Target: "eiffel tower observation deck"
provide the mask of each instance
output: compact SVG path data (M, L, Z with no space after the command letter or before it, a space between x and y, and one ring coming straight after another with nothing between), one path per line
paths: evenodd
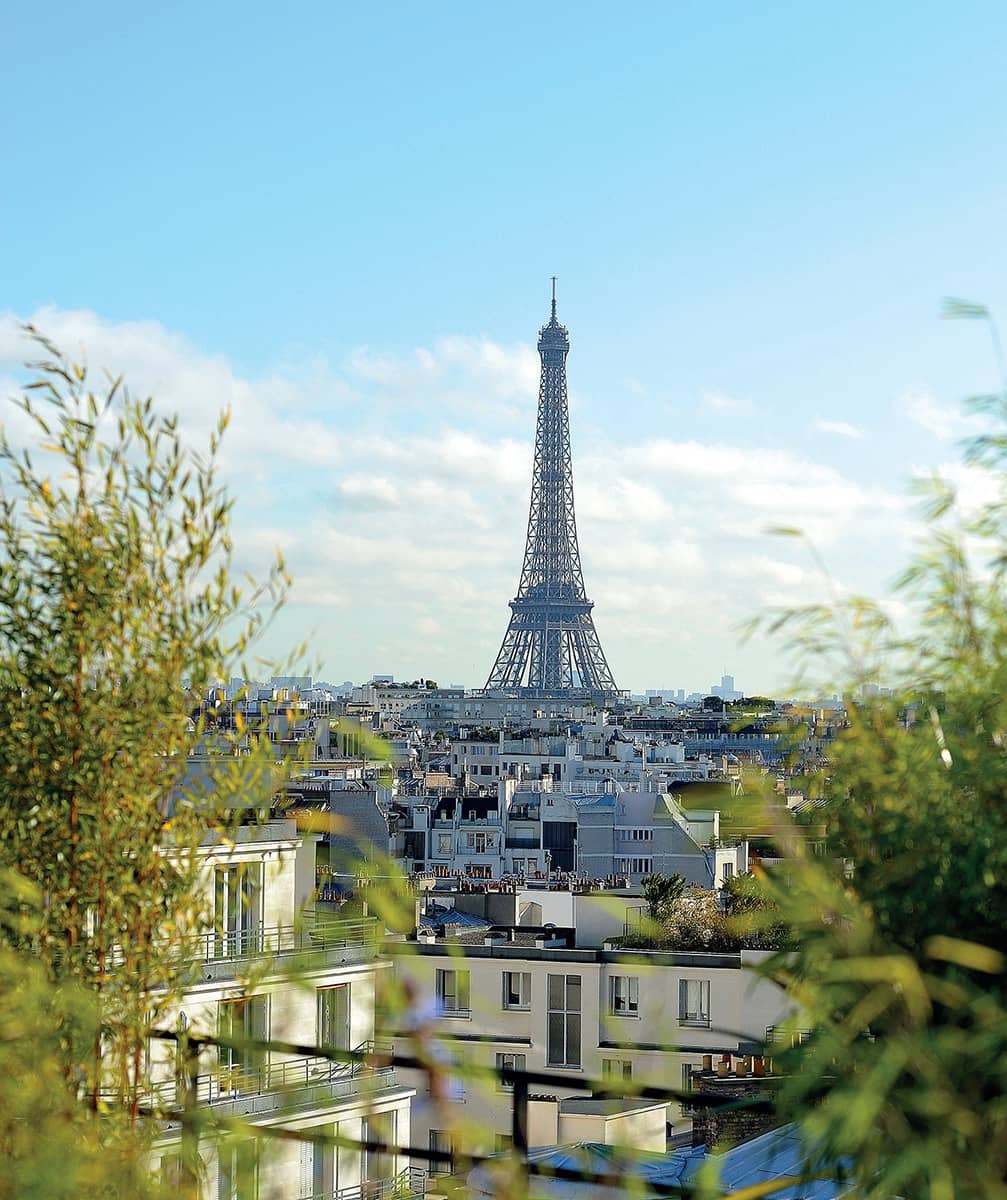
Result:
M591 617L594 604L586 597L577 536L573 487L566 371L569 337L567 329L557 321L555 278L553 278L551 320L540 329L538 344L541 370L531 495L525 553L517 595L510 603L512 616L484 690L532 697L584 698L599 701L619 693Z

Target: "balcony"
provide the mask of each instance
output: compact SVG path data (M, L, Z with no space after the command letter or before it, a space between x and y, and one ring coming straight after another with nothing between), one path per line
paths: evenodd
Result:
M410 1167L393 1176L381 1179L364 1181L344 1188L312 1193L300 1197L299 1200L419 1200L424 1196L429 1176L420 1168Z
M261 1117L292 1109L326 1107L343 1102L362 1101L400 1088L392 1066L339 1063L320 1057L302 1057L257 1065L221 1066L196 1076L194 1102L200 1106L209 1106L220 1116ZM184 1101L178 1080L174 1078L150 1086L145 1092L144 1102L156 1108L171 1111ZM369 1043L360 1050L373 1049Z
M303 921L293 925L262 926L250 929L203 933L177 944L179 962L189 964L204 981L212 981L233 978L242 972L248 960L289 959L298 955L311 965L355 965L372 960L377 952L379 933L377 922L373 920L339 921L325 915L306 913Z

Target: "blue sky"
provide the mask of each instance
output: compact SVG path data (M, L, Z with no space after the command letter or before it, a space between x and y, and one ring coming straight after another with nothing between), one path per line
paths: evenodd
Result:
M214 405L232 403L236 422L228 468L238 499L241 561L265 563L271 542L284 545L298 585L266 651L306 638L329 679L388 673L481 683L503 633L522 555L535 396L534 333L548 311L548 275L559 275L561 318L569 325L576 484L586 577L602 639L623 686L704 688L726 665L749 691L781 686L786 674L772 645L739 645L737 625L763 605L815 599L822 587L801 547L764 536L771 523L802 524L817 540L841 588L881 592L908 551L916 528L905 487L914 470L957 461L958 399L997 382L984 330L937 320L941 296L965 295L1007 312L1004 253L1007 14L1001 5L593 4L275 4L22 6L0 17L5 183L0 195L0 372L13 379L21 352L14 323L29 317L178 409L197 437Z

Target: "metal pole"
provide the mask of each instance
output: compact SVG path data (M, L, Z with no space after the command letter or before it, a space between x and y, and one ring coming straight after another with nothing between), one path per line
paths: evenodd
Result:
M529 1096L527 1080L519 1075L513 1078L512 1109L512 1148L513 1170L512 1192L513 1200L526 1200L528 1193L528 1102Z

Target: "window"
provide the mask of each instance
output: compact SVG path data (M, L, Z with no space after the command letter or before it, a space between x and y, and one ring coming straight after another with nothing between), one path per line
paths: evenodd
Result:
M167 1189L179 1190L189 1184L189 1177L184 1168L182 1152L172 1152L159 1158L158 1174L161 1184Z
M438 969L436 973L436 993L440 1014L444 1016L461 1015L469 1016L470 1010L469 971L460 970L444 970Z
M681 1081L681 1090L685 1093L691 1093L693 1090L693 1085L692 1076L693 1068L691 1064L683 1063L681 1067L682 1080ZM687 1102L683 1102L681 1106L681 1116L691 1116L695 1113L693 1106Z
M679 985L679 1023L683 1025L709 1027L710 1023L710 982L706 980L693 980L681 979Z
M725 881L734 875L734 864L726 861L723 865L723 878Z
M454 1139L450 1131L430 1129L429 1134L429 1148L431 1152L440 1152L451 1156L450 1161L430 1161L429 1175L448 1175L452 1173L454 1168L454 1156L455 1152Z
M365 1140L392 1146L396 1145L398 1133L397 1113L392 1110L386 1112L369 1114L363 1121L363 1134ZM366 1184L390 1184L395 1175L396 1155L377 1150L366 1150L364 1154L363 1177ZM379 1187L363 1191L366 1195L383 1193L383 1188Z
M214 875L214 957L229 957L257 952L260 948L261 928L262 863L254 862L216 868Z
M602 1059L602 1079L615 1081L619 1080L628 1081L632 1080L632 1062L628 1060Z
M529 1009L531 1004L531 974L526 972L503 972L503 1009Z
M496 1133L495 1136L495 1153L503 1153L513 1149L513 1136L509 1134Z
M639 1016L639 981L637 977L614 976L609 979L609 1002L610 1014L618 1016Z
M224 1141L220 1144L218 1166L218 1200L257 1200L259 1189L259 1144L257 1139L248 1139Z
M631 859L630 873L637 874L645 875L653 873L653 860L651 857Z
M331 1194L338 1186L338 1173L341 1148L321 1143L302 1142L300 1146L300 1181L299 1196L321 1196ZM311 1132L330 1136L339 1133L339 1124L329 1124L321 1126L313 1126ZM346 1152L342 1150L344 1166Z
M581 977L576 975L548 975L547 1054L548 1066L581 1067Z
M253 996L218 1002L218 1031L221 1038L232 1040L239 1044L219 1047L219 1063L221 1070L220 1088L224 1091L234 1092L255 1089L259 1083L259 1074L265 1062L266 1054L256 1043L268 1039L268 998L264 996Z
M343 1050L350 1050L350 984L341 984L317 989L316 1040L320 1046Z
M524 1071L526 1067L526 1054L508 1053L496 1053L496 1064L497 1070L508 1069L516 1071ZM498 1090L507 1091L513 1090L513 1082L502 1078L498 1077Z

